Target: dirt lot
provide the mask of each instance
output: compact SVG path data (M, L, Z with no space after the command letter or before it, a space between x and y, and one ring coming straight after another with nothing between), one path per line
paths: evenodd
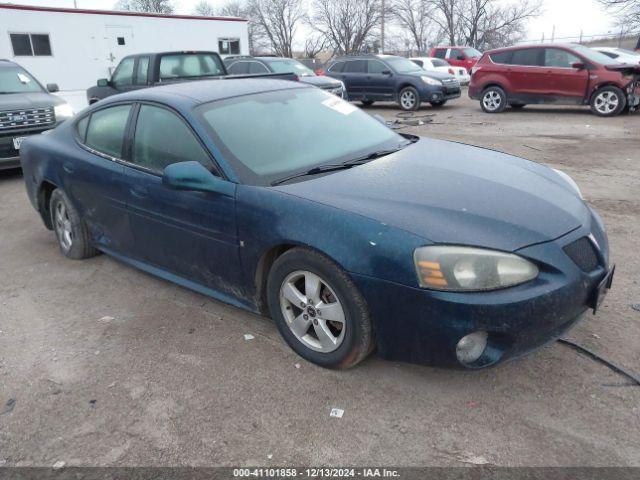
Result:
M60 256L52 233L45 229L27 201L20 174L0 174L0 465L50 465L61 460L70 465L465 465L478 456L495 465L640 465L640 389L598 363L558 343L525 358L492 369L475 372L453 371L386 362L373 357L354 370L342 372L325 371L301 360L280 339L272 321L236 309L135 270L104 255L79 263ZM420 113L436 113L432 123L406 131L500 149L565 170L579 182L588 201L597 207L608 226L613 259L618 265L615 284L598 316L590 315L568 335L626 368L640 371L640 313L630 306L640 302L640 195L640 115L601 120L582 109L533 108L496 115L483 114L476 103L464 97L439 110L423 109ZM368 109L391 119L398 112L390 107ZM328 417L332 406L346 410L342 419Z

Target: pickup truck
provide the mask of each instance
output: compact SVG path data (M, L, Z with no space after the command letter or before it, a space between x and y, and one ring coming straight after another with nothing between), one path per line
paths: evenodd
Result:
M96 86L90 87L87 91L87 102L91 104L115 94L170 83L217 78L273 77L280 79L298 80L297 75L289 73L281 74L230 75L218 53L209 51L181 51L177 52L144 53L127 56L122 59L114 71L110 79L99 79Z

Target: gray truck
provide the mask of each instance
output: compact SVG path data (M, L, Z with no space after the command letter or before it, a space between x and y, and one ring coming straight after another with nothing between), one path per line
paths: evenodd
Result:
M209 51L181 51L177 52L165 52L138 54L124 57L114 71L110 79L103 78L98 80L96 85L87 90L87 102L91 104L112 95L133 90L171 83L217 78L274 77L280 79L297 80L297 76L291 73L274 73L251 75L230 75L218 53Z
M50 93L58 92L58 86L54 84L47 84L46 88L33 76L18 64L8 60L0 59L0 171L20 167L19 156L19 149L24 138L47 131L63 121L73 116L73 109L61 98Z

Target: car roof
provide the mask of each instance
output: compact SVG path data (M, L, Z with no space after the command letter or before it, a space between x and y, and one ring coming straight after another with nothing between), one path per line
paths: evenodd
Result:
M212 51L187 50L186 50L182 51L165 51L159 52L139 53L127 55L125 58L144 56L161 56L169 55L192 54L212 54L219 55L218 52Z
M175 83L133 91L112 96L100 102L101 106L107 103L131 100L132 101L153 101L175 105L179 104L187 107L229 98L266 92L273 91L303 88L314 88L307 84L286 80L263 78L222 78L218 79L203 80Z
M352 55L342 56L335 59L335 61L356 60L377 59L381 59L383 60L387 58L403 58L405 57L400 57L396 55L382 54L362 54L360 55Z
M15 66L19 66L18 64L10 60L6 59L0 59L0 68L3 67Z
M558 48L573 49L579 46L579 44L569 43L543 43L545 44L538 43L533 44L520 44L512 46L499 48L488 50L484 52L488 54L519 49L532 48Z

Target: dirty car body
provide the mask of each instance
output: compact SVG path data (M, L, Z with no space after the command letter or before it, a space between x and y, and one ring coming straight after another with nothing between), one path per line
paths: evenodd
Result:
M208 81L154 88L114 97L86 109L76 120L58 128L49 135L26 142L21 156L28 196L48 227L53 228L47 198L53 188L63 189L86 224L93 244L100 250L134 266L233 305L259 313L267 313L266 280L271 267L287 250L303 246L336 263L363 297L371 319L378 354L383 358L424 364L479 368L524 354L558 337L598 303L610 283L608 242L601 219L581 198L576 185L565 175L542 165L495 151L455 143L376 130L367 114L337 97L302 84L273 80L239 80L231 82ZM167 171L183 164L168 165L163 173L135 165L131 160L134 130L142 128L143 106L157 106L172 112L185 122L212 159L208 174L215 177L215 185L209 192L167 189ZM356 156L368 159L350 167L261 174L297 145L277 145L272 129L293 129L298 115L286 109L302 100L318 105L303 131L316 132L354 119L384 138L382 154L359 151L332 160L335 166ZM440 282L458 283L452 271L424 272L437 262L419 256L425 247L478 249L523 260L535 270L535 276L510 287L490 289L444 289ZM107 156L83 144L84 119L106 108L131 105L121 156ZM482 355L470 362L462 362L457 352L462 337L481 331L485 341ZM273 126L262 116L267 108L287 113ZM300 155L323 156L323 149L300 146ZM251 169L242 160L248 156L258 162ZM249 101L255 118L244 114ZM325 151L334 151L328 136ZM251 131L237 131L245 124ZM225 120L216 124L216 114Z

